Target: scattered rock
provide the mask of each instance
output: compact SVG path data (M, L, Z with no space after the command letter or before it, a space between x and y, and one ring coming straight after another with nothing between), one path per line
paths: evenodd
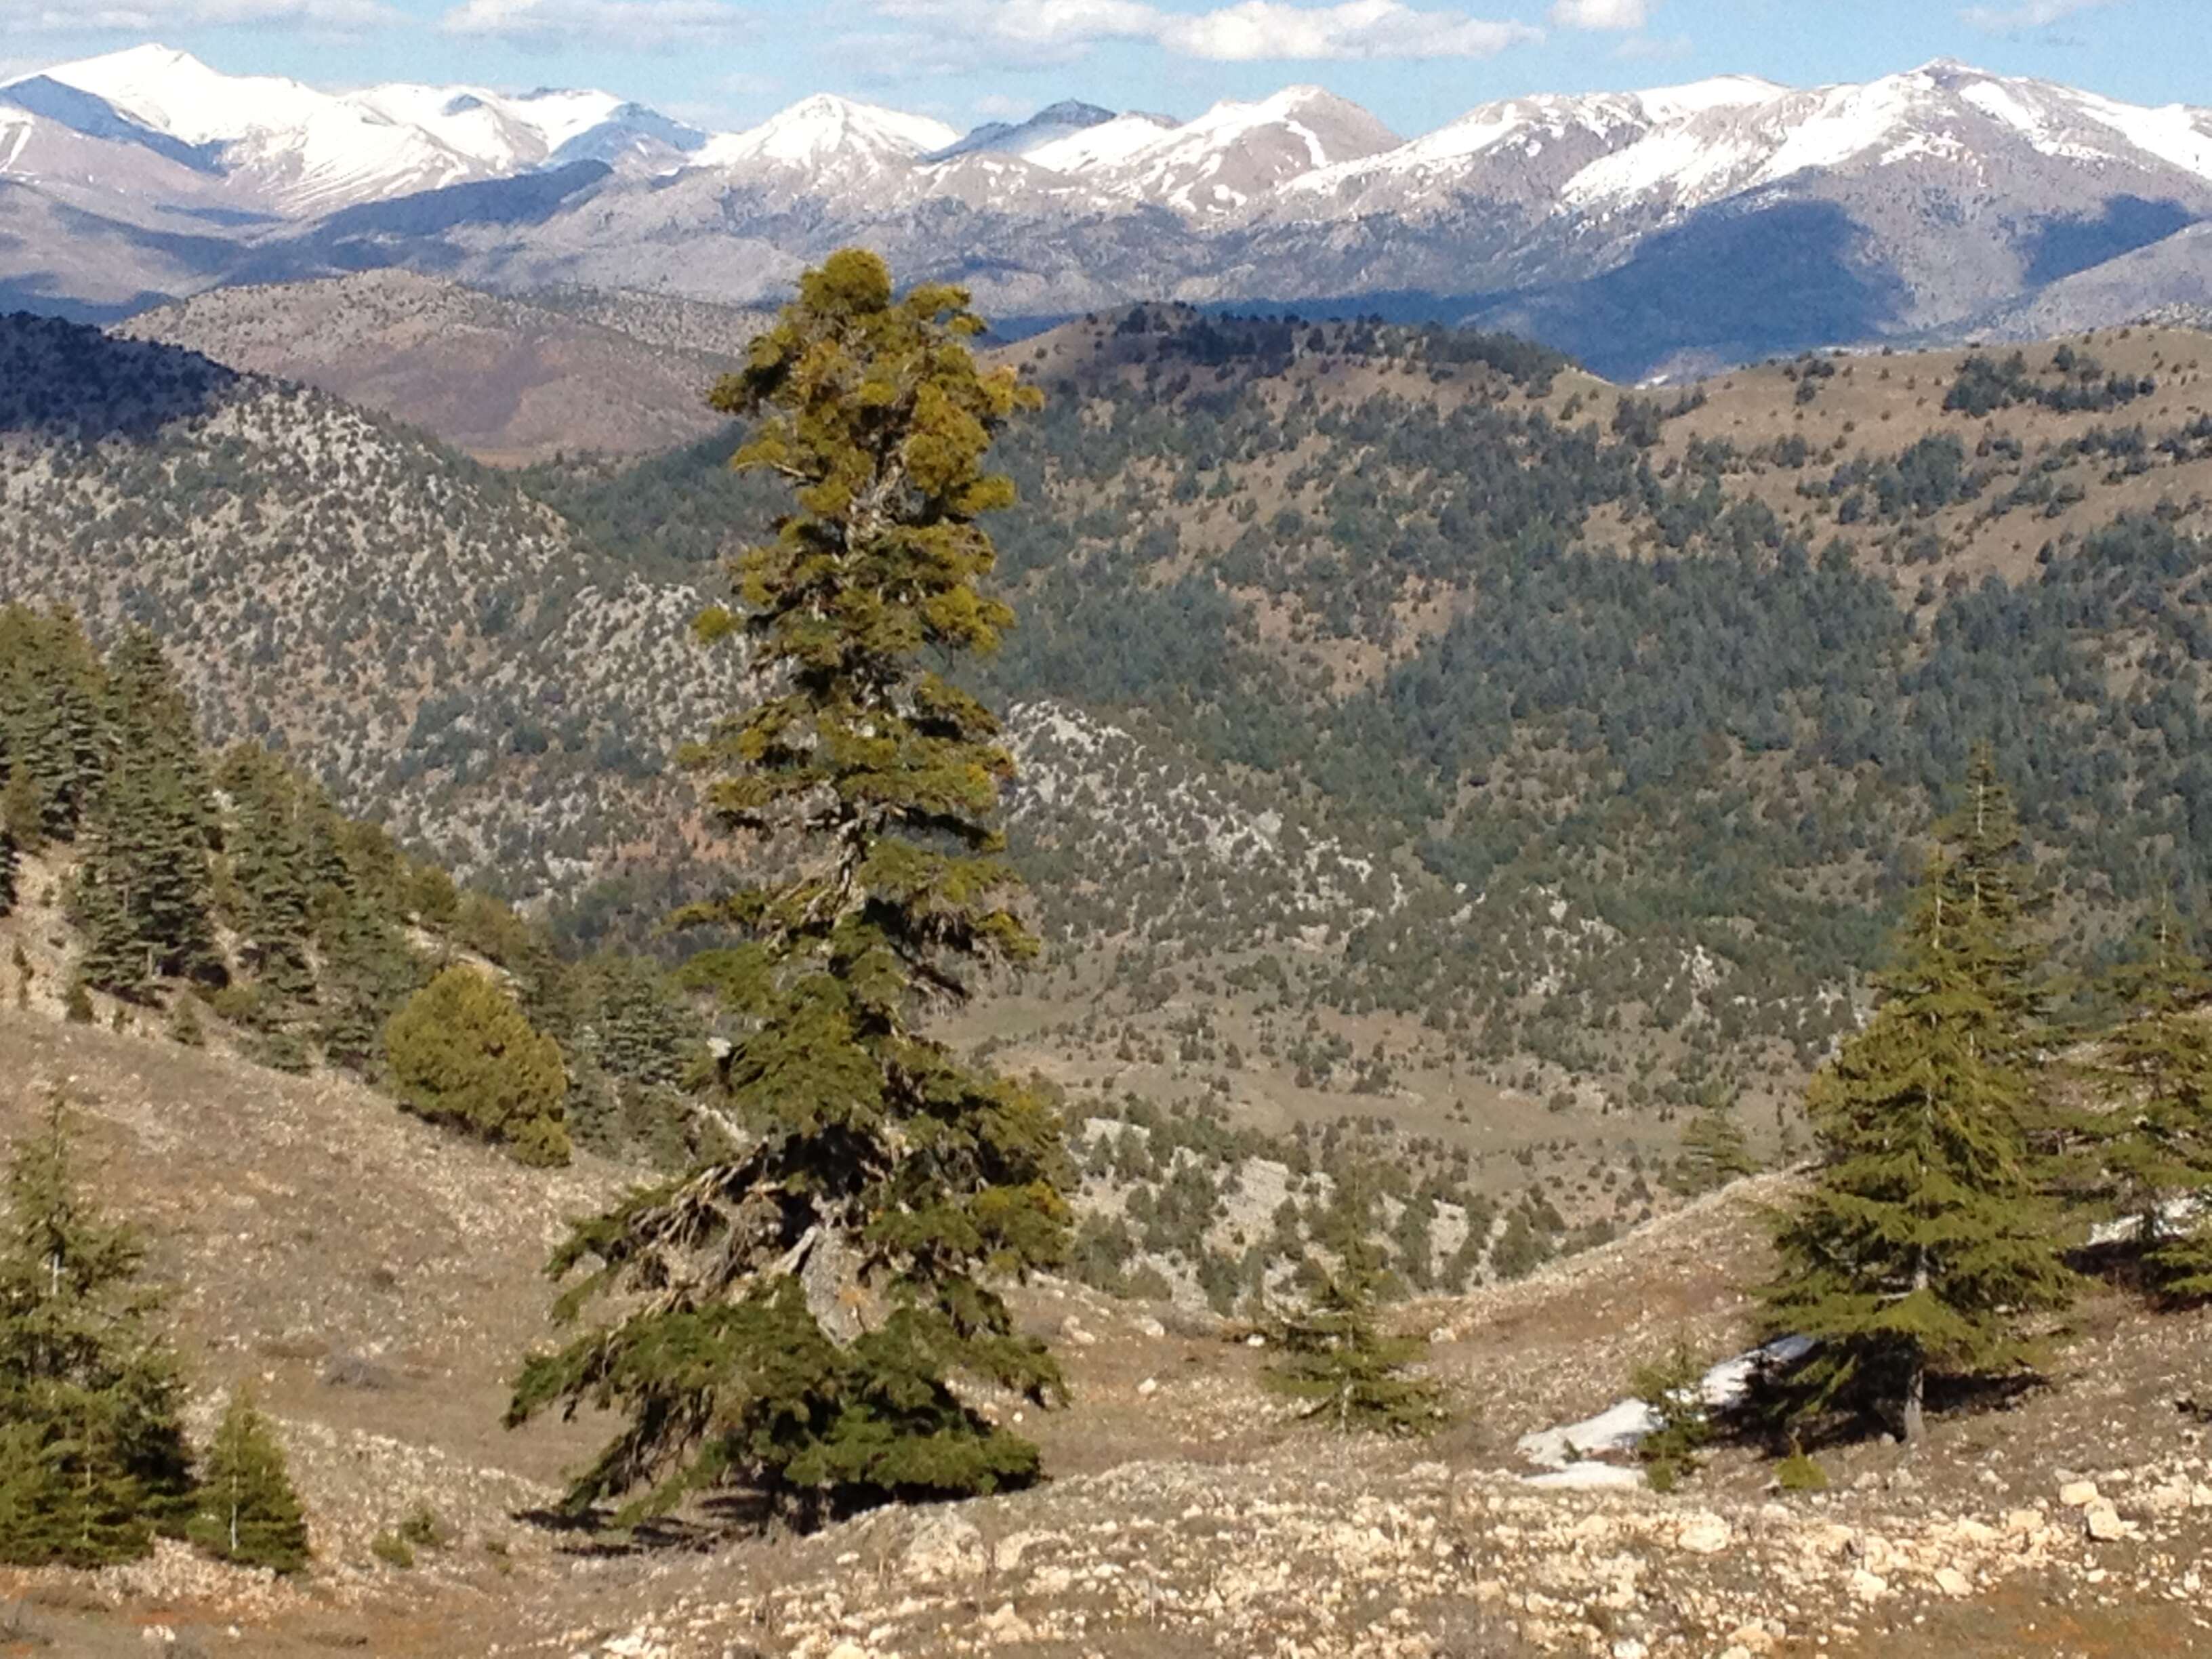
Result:
M1692 1554L1713 1555L1726 1550L1733 1540L1733 1531L1729 1523L1717 1515L1694 1516L1684 1522L1677 1533L1676 1542L1680 1549Z
M2061 1485L2057 1495L2059 1503L2064 1507L2077 1509L2085 1508L2099 1502L2100 1495L2095 1483L2087 1480L2073 1480Z
M975 1523L948 1510L930 1516L918 1528L904 1555L904 1568L908 1576L926 1584L981 1574L988 1559L982 1535Z
M2126 1536L2134 1529L2121 1518L2115 1508L2109 1503L2097 1502L2088 1505L2083 1511L2085 1529L2089 1539L2099 1541L2112 1541Z

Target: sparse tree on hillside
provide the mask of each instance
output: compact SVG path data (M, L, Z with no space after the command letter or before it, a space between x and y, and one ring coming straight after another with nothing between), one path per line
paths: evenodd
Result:
M141 1280L141 1249L128 1230L105 1223L86 1199L72 1164L72 1127L58 1092L35 1135L16 1147L7 1175L4 1231L0 1231L0 1559L21 1564L102 1565L145 1553L155 1532L173 1532L183 1522L192 1502L190 1456L178 1414L180 1391L174 1359L154 1325L161 1301Z
M536 1165L563 1165L571 1153L562 1115L567 1079L562 1053L555 1040L535 1030L514 1003L489 976L471 966L458 964L444 969L393 1016L386 1030L386 1047L392 1079L404 1104L426 1119L454 1126L502 1146L520 1162Z
M234 1393L207 1455L196 1510L185 1531L190 1541L219 1559L291 1575L305 1569L312 1556L304 1512L289 1475L283 1447L246 1392Z
M1713 1191L1729 1182L1756 1172L1758 1164L1750 1154L1741 1125L1727 1103L1715 1103L1702 1109L1685 1128L1673 1184L1687 1196Z
M965 343L981 328L958 289L927 285L897 299L880 258L846 250L802 278L798 299L711 399L724 412L760 417L732 465L766 471L793 487L796 509L737 563L738 612L707 612L703 636L745 630L766 696L725 720L689 757L721 823L790 849L787 877L694 908L687 920L741 931L755 944L751 1030L729 1059L726 1092L755 1139L580 1226L551 1261L555 1276L591 1269L556 1308L568 1320L601 1293L623 1298L624 1312L526 1364L507 1419L606 1407L625 1425L568 1492L576 1509L635 1492L624 1516L663 1510L706 1487L743 1486L801 1522L885 1500L993 1492L1036 1479L1037 1449L984 1416L951 1386L959 1375L1042 1402L1060 1394L1060 1372L1041 1343L1019 1334L993 1280L1061 1261L1067 1240L1066 1164L1056 1113L1043 1092L962 1061L919 1025L927 1006L964 1000L977 974L1031 957L1036 945L1012 908L1018 885L994 819L1012 765L990 711L927 665L933 657L992 650L1012 613L979 590L996 556L977 516L1012 501L1011 483L982 467L994 431L1032 398L1009 372L981 372Z
M1364 1237L1346 1241L1334 1263L1316 1267L1318 1280L1306 1306L1278 1320L1272 1335L1282 1355L1264 1374L1267 1386L1304 1404L1304 1417L1343 1432L1368 1431L1402 1435L1431 1432L1444 1420L1440 1386L1410 1370L1427 1351L1423 1338L1391 1336L1381 1329L1379 1305L1389 1285L1380 1249L1371 1239Z
M1305 1417L1344 1432L1424 1433L1443 1422L1442 1390L1433 1381L1410 1370L1427 1351L1425 1339L1388 1335L1380 1326L1380 1304L1400 1290L1375 1236L1379 1221L1380 1173L1371 1163L1357 1158L1346 1162L1335 1176L1330 1203L1318 1218L1314 1235L1327 1257L1310 1256L1300 1274L1309 1284L1307 1305L1277 1320L1273 1334L1282 1357L1264 1373L1267 1386L1305 1403Z
M1881 999L1872 1020L1813 1081L1807 1108L1823 1158L1810 1188L1777 1223L1781 1273L1763 1294L1771 1333L1804 1334L1819 1345L1784 1385L1799 1413L1838 1407L1886 1412L1908 1442L1921 1439L1929 1376L2001 1377L2027 1366L2035 1352L2022 1329L2033 1312L2064 1306L2073 1283L2057 1253L2054 1215L2040 1196L2024 1131L2033 1080L2021 1066L2024 993L2008 978L2025 959L2014 912L1964 863L1940 852L1930 860L1892 968L1875 978Z

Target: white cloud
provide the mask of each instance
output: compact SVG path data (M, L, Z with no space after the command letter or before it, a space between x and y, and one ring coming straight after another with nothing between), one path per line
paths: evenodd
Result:
M1291 0L1245 0L1198 13L1176 13L1139 0L876 0L879 15L902 22L923 25L966 43L981 40L1006 53L1032 62L1063 61L1086 48L1109 41L1149 41L1176 55L1217 62L1484 58L1541 38L1541 32L1526 24L1477 19L1459 12L1420 10L1399 0L1345 0L1334 4L1291 3Z
M1648 20L1649 0L1555 0L1551 11L1552 21L1559 27L1592 31L1632 31L1642 28Z
M0 27L32 33L67 32L116 32L155 35L183 28L232 27L289 27L336 33L351 33L404 21L404 15L381 0L154 0L141 4L118 0L75 9L51 3L16 4L0 0Z
M1995 33L2016 33L2045 27L2112 3L2112 0L2023 0L2022 3L1998 6L1978 4L1962 9L1960 19L1975 28Z
M725 0L464 0L440 19L439 28L448 34L497 39L515 45L541 47L592 42L647 49L722 45L753 35L757 21L743 9Z

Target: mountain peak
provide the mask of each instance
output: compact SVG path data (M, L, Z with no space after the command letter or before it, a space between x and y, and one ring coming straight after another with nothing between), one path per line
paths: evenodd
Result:
M963 155L989 151L1029 156L1047 144L1114 121L1115 112L1095 105L1073 99L1056 101L1021 122L994 121L977 127L953 143L935 151L924 158L933 162L951 160Z
M815 94L781 110L754 128L714 138L699 150L697 158L702 165L727 167L763 163L785 167L817 168L839 162L878 165L915 161L952 144L960 137L955 130L939 121L848 99L837 94Z

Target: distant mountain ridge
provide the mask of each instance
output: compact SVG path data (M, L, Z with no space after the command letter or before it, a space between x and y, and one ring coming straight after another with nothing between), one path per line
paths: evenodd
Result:
M2212 217L2212 109L2137 106L2052 82L1994 75L1946 59L1863 83L1799 89L1741 75L1642 92L1513 97L1408 139L1318 86L1218 105L1185 122L1069 100L963 134L939 121L823 93L739 133L706 133L608 93L389 85L336 94L271 77L229 77L167 48L143 46L0 86L0 301L100 318L210 287L398 265L515 294L581 285L746 305L778 300L804 264L854 240L882 247L905 276L964 281L994 316L1047 319L1137 299L1414 315L1526 331L1615 378L1672 373L1817 345L1954 335L2031 305L2048 288L2096 270L2100 320L2195 301L2197 242L2182 241L2172 257L2130 258Z

